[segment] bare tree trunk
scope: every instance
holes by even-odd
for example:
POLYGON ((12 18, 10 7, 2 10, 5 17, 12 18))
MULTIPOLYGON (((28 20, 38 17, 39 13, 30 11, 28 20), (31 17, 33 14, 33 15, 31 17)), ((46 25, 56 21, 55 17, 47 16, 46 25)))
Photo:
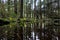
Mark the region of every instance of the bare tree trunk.
POLYGON ((10 11, 10 0, 8 0, 8 11, 10 11))
MULTIPOLYGON (((21 17, 22 19, 23 17, 23 0, 19 0, 20 4, 20 11, 19 9, 20 13, 20 17, 18 19, 19 22, 21 17)), ((19 31, 19 35, 21 39, 22 40, 23 40, 23 27, 21 25, 19 31)))
MULTIPOLYGON (((34 0, 34 16, 36 20, 36 0, 34 0)), ((34 23, 34 35, 35 33, 34 38, 34 40, 36 40, 36 28, 37 26, 35 24, 37 23, 34 23)))
POLYGON ((14 0, 14 13, 17 14, 17 0, 14 0))
POLYGON ((40 24, 40 40, 42 40, 42 17, 41 6, 41 0, 40 1, 40 11, 39 9, 40 13, 40 21, 41 19, 40 24))
POLYGON ((23 0, 18 1, 20 2, 20 18, 23 18, 23 0))
POLYGON ((9 18, 10 8, 10 0, 8 0, 8 15, 7 15, 9 18))
POLYGON ((0 1, 0 18, 1 16, 1 0, 0 1))

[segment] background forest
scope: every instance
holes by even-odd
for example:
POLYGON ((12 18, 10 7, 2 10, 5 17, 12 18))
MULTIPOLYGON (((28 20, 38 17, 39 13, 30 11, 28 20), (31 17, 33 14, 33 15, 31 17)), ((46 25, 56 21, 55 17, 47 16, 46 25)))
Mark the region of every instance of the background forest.
POLYGON ((0 27, 0 40, 60 40, 60 0, 0 0, 0 20, 4 21, 4 22, 3 22, 3 26, 1 22, 0 23, 1 24, 0 27), (5 26, 5 23, 4 23, 6 21, 8 22, 5 26))

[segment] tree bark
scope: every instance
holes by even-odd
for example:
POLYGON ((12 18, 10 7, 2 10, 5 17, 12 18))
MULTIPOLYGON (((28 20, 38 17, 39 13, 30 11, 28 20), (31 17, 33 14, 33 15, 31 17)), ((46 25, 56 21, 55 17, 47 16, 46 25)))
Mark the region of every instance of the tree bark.
MULTIPOLYGON (((19 0, 20 4, 20 8, 19 13, 20 11, 20 17, 18 19, 19 22, 22 17, 23 19, 23 0, 19 0)), ((23 27, 21 25, 19 31, 19 35, 21 39, 22 40, 23 40, 23 27)))
POLYGON ((14 11, 16 15, 17 13, 17 0, 14 0, 14 11))

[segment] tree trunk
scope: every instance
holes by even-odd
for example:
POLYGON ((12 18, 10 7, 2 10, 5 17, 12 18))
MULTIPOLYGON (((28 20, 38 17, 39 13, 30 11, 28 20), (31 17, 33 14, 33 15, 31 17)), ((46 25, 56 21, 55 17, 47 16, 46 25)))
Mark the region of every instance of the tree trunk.
MULTIPOLYGON (((19 9, 20 13, 20 17, 18 19, 19 22, 21 17, 22 19, 23 17, 23 0, 19 0, 20 4, 20 11, 19 9)), ((23 40, 23 27, 21 25, 19 31, 19 35, 21 39, 22 40, 23 40)))
POLYGON ((10 9, 10 0, 8 0, 8 12, 10 9))
POLYGON ((9 17, 10 11, 10 0, 8 0, 8 12, 7 16, 9 17))
POLYGON ((17 14, 17 0, 14 0, 14 13, 17 14))
POLYGON ((40 21, 41 19, 40 24, 40 40, 42 40, 42 17, 41 6, 41 0, 40 1, 40 11, 39 9, 40 13, 39 11, 40 15, 40 21))

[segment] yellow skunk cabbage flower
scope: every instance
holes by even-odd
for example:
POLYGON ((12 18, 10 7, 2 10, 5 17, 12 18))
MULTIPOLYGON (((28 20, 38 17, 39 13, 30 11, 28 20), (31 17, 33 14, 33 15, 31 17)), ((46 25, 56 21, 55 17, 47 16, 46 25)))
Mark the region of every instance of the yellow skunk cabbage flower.
POLYGON ((23 19, 26 20, 26 18, 23 19))
POLYGON ((11 18, 10 16, 10 20, 13 20, 12 16, 11 18))

